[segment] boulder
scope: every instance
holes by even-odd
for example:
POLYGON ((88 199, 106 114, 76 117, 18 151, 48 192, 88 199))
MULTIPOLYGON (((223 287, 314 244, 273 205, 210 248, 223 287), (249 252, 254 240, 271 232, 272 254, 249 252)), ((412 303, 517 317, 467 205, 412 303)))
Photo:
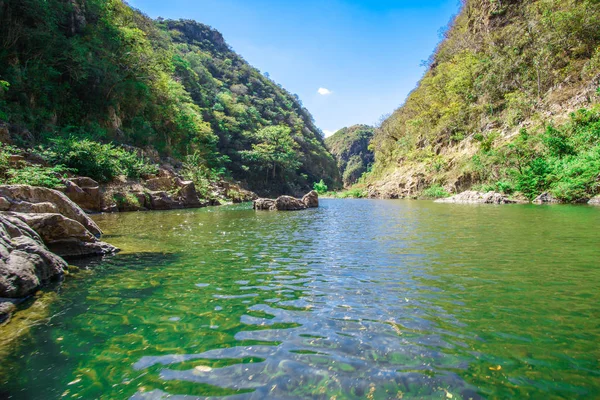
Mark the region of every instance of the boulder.
POLYGON ((62 257, 79 257, 112 254, 118 251, 114 246, 101 242, 82 225, 78 222, 70 219, 60 214, 53 214, 43 213, 39 214, 21 213, 14 213, 10 212, 5 214, 5 218, 14 224, 19 221, 34 231, 39 237, 41 242, 45 243, 51 251, 62 257))
POLYGON ((100 229, 93 220, 86 215, 85 212, 64 194, 56 190, 46 188, 23 185, 9 185, 7 186, 0 186, 0 196, 3 197, 11 203, 10 211, 26 212, 31 213, 38 212, 39 208, 45 206, 33 206, 33 204, 44 203, 51 203, 55 208, 55 212, 59 213, 68 218, 76 221, 83 225, 86 229, 96 237, 100 237, 102 233, 100 229))
POLYGON ((275 209, 282 211, 291 211, 302 210, 307 208, 306 204, 302 200, 289 196, 279 196, 275 201, 275 209))
POLYGON ((178 198, 182 205, 187 208, 193 208, 202 207, 204 204, 200 200, 193 181, 184 181, 176 177, 175 182, 179 189, 178 194, 178 198))
POLYGON ((276 199, 269 199, 261 198, 254 200, 253 207, 255 210, 282 211, 294 211, 318 207, 318 195, 316 191, 313 191, 305 195, 301 200, 290 196, 281 196, 276 199))
POLYGON ((561 201, 557 199, 551 194, 547 192, 546 192, 536 197, 533 201, 533 203, 538 204, 556 204, 561 203, 561 201))
POLYGON ((253 207, 256 210, 275 210, 275 200, 271 199, 264 198, 261 198, 254 200, 253 207))
POLYGON ((167 192, 163 191, 156 191, 154 192, 149 192, 149 198, 150 208, 154 210, 161 210, 180 209, 184 206, 169 196, 167 192))
POLYGON ((36 232, 26 228, 22 222, 0 214, 0 263, 0 297, 7 298, 18 298, 27 296, 33 293, 43 284, 51 280, 61 278, 68 263, 48 250, 36 232))
POLYGON ((589 205, 600 206, 600 196, 593 197, 595 198, 590 199, 588 203, 589 205))
POLYGON ((445 203, 468 204, 512 204, 519 203, 519 201, 512 199, 510 199, 503 195, 499 193, 495 192, 488 192, 486 193, 474 191, 466 191, 451 197, 442 199, 435 200, 438 203, 445 203))
POLYGON ((103 199, 98 182, 97 182, 90 178, 84 177, 77 177, 69 180, 65 182, 65 187, 64 191, 65 195, 83 209, 89 212, 98 212, 102 211, 103 205, 103 199))
POLYGON ((313 190, 307 194, 302 198, 302 202, 309 208, 318 208, 319 206, 318 194, 317 192, 313 190))

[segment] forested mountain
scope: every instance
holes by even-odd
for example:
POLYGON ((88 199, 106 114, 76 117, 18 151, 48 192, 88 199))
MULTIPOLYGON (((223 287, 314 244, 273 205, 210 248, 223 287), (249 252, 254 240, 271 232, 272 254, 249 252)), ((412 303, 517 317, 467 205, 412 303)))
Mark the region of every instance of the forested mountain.
POLYGON ((429 186, 442 186, 451 191, 477 187, 510 193, 519 192, 531 198, 547 190, 563 201, 582 201, 598 193, 600 166, 600 59, 600 1, 594 0, 465 0, 460 13, 446 31, 445 38, 429 61, 430 68, 403 105, 384 122, 373 141, 376 157, 374 172, 370 177, 371 196, 392 197, 411 196, 429 186))
POLYGON ((322 178, 332 187, 339 184, 339 175, 334 159, 325 148, 321 132, 314 124, 312 117, 299 100, 251 66, 228 46, 219 32, 194 21, 153 21, 120 0, 0 0, 0 119, 9 127, 13 143, 20 146, 49 145, 73 150, 82 140, 156 150, 162 155, 181 160, 192 154, 195 163, 208 170, 245 181, 251 189, 276 192, 295 192, 304 190, 322 178))
POLYGON ((325 143, 329 151, 333 154, 337 161, 340 172, 342 175, 344 186, 347 187, 357 182, 360 177, 367 171, 374 161, 374 155, 369 146, 375 130, 374 128, 366 125, 355 125, 350 127, 346 127, 341 129, 331 136, 325 139, 325 143))

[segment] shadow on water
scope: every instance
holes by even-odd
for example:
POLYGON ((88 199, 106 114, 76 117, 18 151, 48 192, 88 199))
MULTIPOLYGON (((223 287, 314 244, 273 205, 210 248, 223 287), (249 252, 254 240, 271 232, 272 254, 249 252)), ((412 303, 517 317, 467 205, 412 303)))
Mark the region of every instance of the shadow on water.
POLYGON ((325 200, 320 209, 294 213, 256 213, 244 205, 227 208, 127 214, 96 217, 112 243, 125 249, 124 254, 86 267, 79 276, 62 284, 61 296, 52 303, 53 317, 45 326, 37 326, 10 354, 1 389, 15 398, 52 398, 70 397, 112 399, 215 398, 405 398, 463 399, 494 398, 592 398, 600 395, 598 314, 600 274, 597 268, 599 232, 588 227, 600 225, 600 212, 582 207, 464 207, 426 202, 325 200))

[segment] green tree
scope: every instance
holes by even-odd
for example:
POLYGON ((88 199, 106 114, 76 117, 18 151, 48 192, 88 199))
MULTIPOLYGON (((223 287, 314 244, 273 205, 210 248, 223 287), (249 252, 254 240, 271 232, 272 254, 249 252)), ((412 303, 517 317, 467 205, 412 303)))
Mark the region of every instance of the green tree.
POLYGON ((291 129, 285 126, 270 126, 262 129, 256 133, 255 138, 259 143, 252 145, 252 150, 243 151, 242 154, 248 160, 256 164, 258 167, 267 171, 267 181, 270 174, 274 181, 278 175, 285 176, 285 172, 295 172, 301 164, 299 160, 297 151, 298 145, 291 136, 291 129))

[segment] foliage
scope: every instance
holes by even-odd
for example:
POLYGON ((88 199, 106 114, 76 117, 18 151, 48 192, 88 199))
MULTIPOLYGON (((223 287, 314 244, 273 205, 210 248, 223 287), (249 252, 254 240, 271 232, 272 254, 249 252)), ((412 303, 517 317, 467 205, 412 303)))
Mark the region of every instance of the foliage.
POLYGON ((426 199, 435 199, 449 197, 450 195, 446 189, 445 189, 440 185, 433 185, 423 191, 420 197, 426 199))
POLYGON ((73 136, 66 138, 59 138, 51 140, 51 145, 43 147, 42 155, 49 163, 57 165, 64 165, 80 175, 87 176, 100 182, 109 182, 121 174, 131 178, 136 178, 157 173, 157 166, 149 164, 142 158, 131 152, 111 144, 103 144, 87 139, 79 139, 73 136))
POLYGON ((255 136, 259 143, 252 144, 252 150, 243 151, 242 154, 246 160, 253 164, 259 169, 267 171, 266 178, 268 182, 270 175, 272 180, 283 179, 287 176, 295 174, 297 169, 301 165, 296 150, 298 146, 291 136, 291 130, 284 126, 270 126, 260 130, 255 136))
MULTIPOLYGON (((247 170, 243 156, 262 140, 255 134, 268 126, 286 126, 291 132, 299 165, 294 173, 289 172, 286 178, 291 185, 309 187, 309 183, 323 176, 327 184, 335 185, 340 179, 334 160, 324 147, 323 139, 311 116, 298 99, 264 76, 229 48, 220 33, 207 26, 191 21, 153 21, 119 0, 3 0, 0 5, 0 118, 13 125, 29 129, 33 136, 24 135, 17 140, 27 146, 43 144, 47 148, 54 133, 69 130, 76 139, 135 146, 140 148, 153 147, 163 155, 183 159, 186 155, 200 153, 207 169, 224 168, 223 157, 232 161, 225 166, 235 178, 246 180, 250 186, 260 189, 265 187, 264 175, 247 170)), ((104 164, 93 172, 104 181, 112 177, 125 167, 112 165, 106 160, 98 160, 104 164)), ((91 168, 90 159, 80 163, 91 168)))
POLYGON ((580 142, 569 127, 559 129, 548 123, 544 133, 525 140, 518 134, 512 143, 502 137, 515 127, 525 123, 529 126, 544 124, 543 118, 555 105, 568 106, 572 98, 587 98, 591 105, 599 100, 589 89, 598 85, 598 72, 600 65, 600 2, 593 0, 498 1, 478 0, 465 0, 460 14, 455 18, 429 62, 429 69, 404 104, 382 123, 372 142, 376 159, 371 180, 377 179, 391 170, 408 163, 427 164, 432 154, 442 155, 448 162, 440 171, 432 171, 439 176, 450 170, 473 173, 474 181, 502 187, 506 190, 520 190, 531 196, 538 190, 551 190, 566 200, 594 192, 593 180, 584 173, 576 178, 576 171, 591 171, 595 161, 595 142, 580 142), (457 162, 455 155, 463 155, 474 140, 481 148, 469 162, 457 162))
POLYGON ((481 151, 472 158, 469 169, 478 176, 481 181, 486 182, 482 187, 509 194, 517 190, 530 199, 548 191, 561 200, 571 202, 588 199, 600 193, 600 106, 593 109, 583 109, 571 114, 570 121, 561 126, 548 125, 542 133, 532 134, 523 129, 514 141, 487 152, 481 151))
POLYGON ((328 188, 324 181, 321 178, 320 182, 315 182, 313 185, 313 189, 319 194, 325 194, 328 190, 328 188))
POLYGON ((325 139, 325 143, 329 151, 333 154, 337 161, 338 167, 342 175, 342 179, 345 187, 348 187, 357 182, 362 175, 369 169, 374 160, 374 155, 369 146, 375 130, 374 128, 366 125, 356 125, 348 128, 343 128, 335 133, 331 136, 325 139))
POLYGON ((20 184, 53 188, 58 187, 62 185, 62 178, 67 169, 61 166, 47 167, 36 165, 29 165, 19 168, 12 168, 8 170, 6 174, 7 178, 5 181, 6 184, 20 184))

